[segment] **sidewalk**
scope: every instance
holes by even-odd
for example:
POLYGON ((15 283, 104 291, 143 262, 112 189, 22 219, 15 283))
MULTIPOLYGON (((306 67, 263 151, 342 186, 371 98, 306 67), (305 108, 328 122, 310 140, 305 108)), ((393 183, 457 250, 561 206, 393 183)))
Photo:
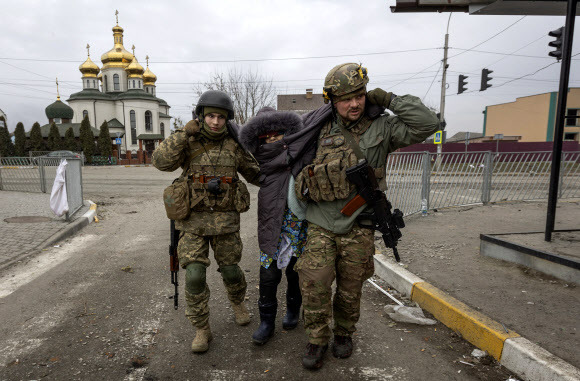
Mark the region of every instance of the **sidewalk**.
MULTIPOLYGON (((377 273, 398 290, 408 295, 440 320, 479 346, 478 339, 498 359, 510 351, 513 346, 525 341, 528 348, 518 348, 519 353, 523 353, 528 371, 534 367, 543 371, 549 368, 554 359, 545 353, 529 351, 529 347, 537 345, 576 367, 580 367, 580 324, 580 291, 577 284, 567 282, 516 264, 480 255, 480 234, 544 231, 547 206, 546 202, 513 202, 480 206, 453 208, 430 212, 426 217, 415 215, 408 218, 399 247, 402 264, 395 264, 390 251, 380 242, 378 251, 385 254, 376 256, 377 273)), ((580 204, 577 200, 559 201, 556 216, 556 229, 579 229, 580 204)), ((564 368, 579 377, 579 371, 564 364, 564 368)), ((568 243, 580 251, 580 241, 568 243)))
POLYGON ((64 217, 57 217, 52 211, 49 204, 50 194, 40 193, 5 191, 0 191, 0 269, 4 268, 21 259, 73 234, 92 221, 96 211, 96 206, 91 208, 90 202, 86 201, 84 206, 72 216, 71 221, 67 222, 64 217))

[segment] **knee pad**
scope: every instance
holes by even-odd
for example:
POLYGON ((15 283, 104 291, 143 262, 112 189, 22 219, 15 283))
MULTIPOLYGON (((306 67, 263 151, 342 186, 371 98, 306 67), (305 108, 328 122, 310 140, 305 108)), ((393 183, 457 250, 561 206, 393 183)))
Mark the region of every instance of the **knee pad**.
POLYGON ((224 283, 229 285, 234 284, 241 282, 243 278, 243 274, 241 270, 238 265, 227 265, 222 267, 221 265, 220 270, 224 283))
POLYGON ((206 286, 206 266, 200 263, 194 263, 188 264, 186 268, 185 283, 185 287, 188 292, 192 294, 200 294, 205 290, 206 286))

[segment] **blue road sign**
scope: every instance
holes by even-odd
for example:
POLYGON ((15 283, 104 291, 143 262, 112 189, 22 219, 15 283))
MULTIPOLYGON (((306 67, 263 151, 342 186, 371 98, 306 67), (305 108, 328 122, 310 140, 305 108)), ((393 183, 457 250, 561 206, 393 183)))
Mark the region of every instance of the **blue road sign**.
POLYGON ((122 143, 122 139, 120 138, 116 138, 115 140, 115 144, 117 145, 121 145, 122 143))
POLYGON ((443 133, 440 129, 440 131, 437 131, 434 136, 434 144, 442 144, 442 137, 443 133))

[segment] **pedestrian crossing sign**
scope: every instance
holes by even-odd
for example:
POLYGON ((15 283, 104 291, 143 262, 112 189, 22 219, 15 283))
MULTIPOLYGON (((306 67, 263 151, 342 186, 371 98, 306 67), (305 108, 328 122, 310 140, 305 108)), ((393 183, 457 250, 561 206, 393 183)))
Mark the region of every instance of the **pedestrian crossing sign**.
POLYGON ((434 144, 442 144, 443 132, 443 131, 439 130, 441 131, 437 131, 434 136, 434 144))

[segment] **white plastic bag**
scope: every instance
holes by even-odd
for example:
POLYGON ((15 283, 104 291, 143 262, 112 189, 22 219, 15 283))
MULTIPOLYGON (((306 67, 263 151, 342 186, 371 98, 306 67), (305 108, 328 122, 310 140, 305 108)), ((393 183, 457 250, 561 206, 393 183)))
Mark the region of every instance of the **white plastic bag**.
POLYGON ((67 198, 66 185, 65 175, 67 163, 66 159, 62 159, 58 168, 56 172, 55 180, 52 189, 50 199, 50 206, 52 211, 59 217, 65 214, 69 210, 67 198))

